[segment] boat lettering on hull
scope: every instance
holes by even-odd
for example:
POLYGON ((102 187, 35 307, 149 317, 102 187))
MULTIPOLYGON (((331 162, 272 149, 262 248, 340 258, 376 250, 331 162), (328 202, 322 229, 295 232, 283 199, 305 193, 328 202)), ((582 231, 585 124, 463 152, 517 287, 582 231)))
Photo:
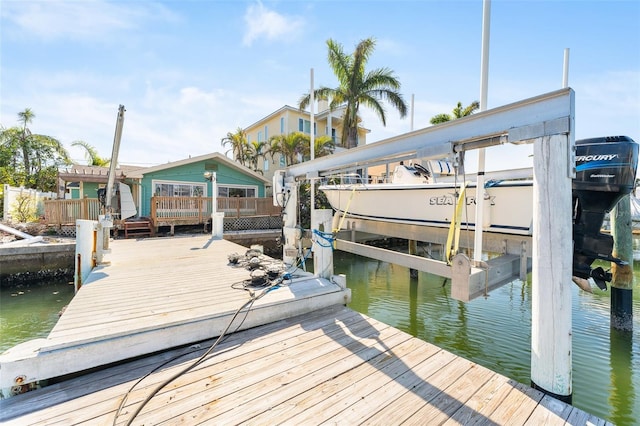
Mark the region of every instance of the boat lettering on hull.
MULTIPOLYGON (((450 196, 438 196, 430 197, 429 201, 429 205, 454 205, 456 202, 456 197, 448 195, 450 196)), ((476 205, 476 196, 467 196, 466 199, 466 205, 476 205)), ((491 206, 495 206, 495 196, 485 195, 485 201, 488 201, 491 206)))

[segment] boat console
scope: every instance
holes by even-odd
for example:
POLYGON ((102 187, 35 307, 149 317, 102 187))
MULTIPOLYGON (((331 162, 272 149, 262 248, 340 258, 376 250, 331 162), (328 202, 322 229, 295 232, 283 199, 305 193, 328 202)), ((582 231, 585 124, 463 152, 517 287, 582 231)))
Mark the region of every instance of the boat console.
POLYGON ((602 226, 605 214, 615 207, 620 198, 632 192, 635 184, 635 177, 638 163, 639 145, 630 138, 625 136, 614 136, 576 140, 576 177, 572 183, 573 219, 573 240, 574 244, 573 263, 573 275, 585 279, 592 278, 600 289, 606 289, 606 282, 611 281, 613 275, 601 267, 591 268, 592 263, 597 259, 623 264, 626 263, 612 256, 613 236, 601 233, 602 226))

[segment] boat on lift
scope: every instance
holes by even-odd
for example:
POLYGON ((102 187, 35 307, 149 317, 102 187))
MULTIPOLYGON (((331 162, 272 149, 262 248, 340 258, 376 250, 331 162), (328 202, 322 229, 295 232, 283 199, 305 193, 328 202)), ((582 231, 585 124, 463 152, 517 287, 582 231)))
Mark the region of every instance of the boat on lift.
MULTIPOLYGON (((333 209, 340 214, 355 218, 438 227, 449 227, 461 194, 465 191, 460 224, 463 229, 475 229, 476 182, 465 183, 461 177, 456 180, 454 168, 451 163, 445 160, 435 161, 426 161, 426 167, 419 164, 400 164, 396 166, 389 183, 373 183, 363 182, 359 176, 349 175, 341 177, 339 182, 321 185, 319 189, 324 192, 333 209)), ((529 179, 517 178, 508 180, 494 179, 486 181, 483 207, 484 215, 483 231, 523 235, 532 235, 532 217, 533 181, 529 179)))
MULTIPOLYGON (((455 176, 455 170, 449 162, 428 160, 424 164, 399 164, 395 169, 390 183, 370 183, 352 175, 338 180, 331 178, 319 188, 326 196, 333 209, 342 217, 347 217, 437 227, 449 227, 455 214, 462 229, 475 230, 476 182, 465 183, 463 177, 455 176)), ((585 139, 576 141, 576 177, 572 183, 574 258, 574 275, 584 279, 593 278, 599 286, 611 279, 611 274, 599 268, 591 269, 591 264, 597 259, 618 262, 612 256, 613 238, 600 232, 605 214, 613 208, 621 197, 633 191, 638 161, 638 144, 626 135, 585 139)), ((494 180, 489 175, 484 188, 483 218, 482 231, 505 234, 532 235, 533 207, 533 181, 518 175, 494 180)))

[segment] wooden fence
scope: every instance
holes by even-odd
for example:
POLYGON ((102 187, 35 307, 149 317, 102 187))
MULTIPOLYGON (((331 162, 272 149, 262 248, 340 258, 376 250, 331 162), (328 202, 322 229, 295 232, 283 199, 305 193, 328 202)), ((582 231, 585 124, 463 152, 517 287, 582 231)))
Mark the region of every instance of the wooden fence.
MULTIPOLYGON (((151 200, 151 218, 154 226, 203 224, 208 222, 211 217, 211 197, 169 197, 153 196, 151 200)), ((59 226, 64 225, 75 225, 76 219, 98 220, 98 215, 102 213, 98 199, 87 198, 71 200, 48 200, 44 202, 46 224, 59 226)), ((280 208, 272 205, 272 198, 217 197, 217 212, 223 212, 226 218, 235 218, 261 216, 280 216, 280 208)))
MULTIPOLYGON (((212 197, 177 197, 155 196, 151 198, 151 218, 156 227, 165 224, 196 224, 205 223, 210 219, 212 211, 212 197)), ((228 197, 218 197, 216 212, 224 213, 226 218, 234 217, 275 216, 280 216, 280 208, 273 205, 271 198, 228 197)))
POLYGON ((98 199, 92 198, 83 198, 85 199, 62 200, 44 200, 44 215, 46 223, 50 225, 75 225, 76 219, 94 220, 98 220, 98 215, 101 214, 101 207, 98 199))

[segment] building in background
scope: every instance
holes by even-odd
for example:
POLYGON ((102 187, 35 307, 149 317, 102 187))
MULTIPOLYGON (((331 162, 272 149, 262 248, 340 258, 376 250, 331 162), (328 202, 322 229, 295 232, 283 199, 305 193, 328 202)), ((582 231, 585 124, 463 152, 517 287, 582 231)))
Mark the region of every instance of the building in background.
MULTIPOLYGON (((268 142, 272 136, 300 132, 311 135, 311 125, 310 112, 301 110, 297 108, 286 105, 250 125, 244 128, 248 142, 268 142)), ((340 142, 342 134, 342 118, 345 108, 343 107, 330 111, 326 101, 318 101, 318 111, 314 115, 314 137, 327 136, 331 137, 336 146, 336 152, 345 149, 340 146, 340 142)), ((260 170, 265 178, 271 181, 275 171, 286 166, 284 157, 278 153, 273 156, 268 155, 262 156, 260 170)), ((366 144, 366 136, 370 130, 360 127, 358 133, 358 146, 366 144)))

